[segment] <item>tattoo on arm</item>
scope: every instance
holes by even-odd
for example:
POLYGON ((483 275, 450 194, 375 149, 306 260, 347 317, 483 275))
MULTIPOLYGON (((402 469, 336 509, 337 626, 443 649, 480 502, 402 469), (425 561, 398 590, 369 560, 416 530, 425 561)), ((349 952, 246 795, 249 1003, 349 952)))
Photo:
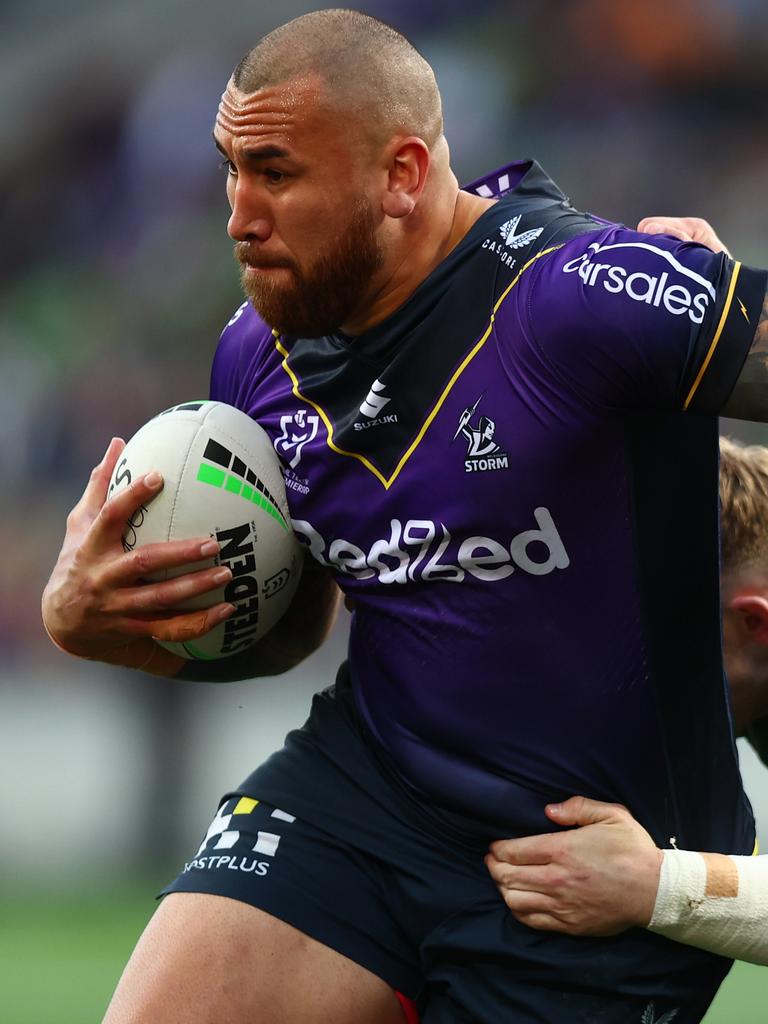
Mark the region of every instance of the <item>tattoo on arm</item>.
POLYGON ((753 342, 733 391, 725 406, 721 411, 722 416, 764 422, 768 422, 768 294, 766 294, 753 342))

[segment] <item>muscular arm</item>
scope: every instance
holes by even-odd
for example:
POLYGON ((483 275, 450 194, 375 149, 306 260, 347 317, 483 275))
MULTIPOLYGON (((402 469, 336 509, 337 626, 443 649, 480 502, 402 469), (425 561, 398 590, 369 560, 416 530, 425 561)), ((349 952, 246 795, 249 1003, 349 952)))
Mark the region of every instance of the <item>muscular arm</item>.
POLYGON ((757 324, 753 342, 735 386, 726 405, 722 410, 723 416, 764 422, 768 420, 768 295, 767 293, 757 324))
POLYGON ((63 546, 42 598, 42 620, 52 641, 60 650, 78 657, 136 669, 164 677, 227 681, 286 671, 317 648, 332 627, 339 605, 339 592, 328 571, 307 561, 300 587, 286 615, 261 642, 239 656, 212 662, 190 662, 159 646, 153 638, 177 642, 194 640, 233 613, 233 605, 222 602, 202 611, 178 612, 185 599, 221 589, 220 567, 209 565, 218 545, 208 537, 150 545, 125 553, 121 540, 125 521, 144 503, 152 500, 163 483, 144 476, 132 482, 121 494, 106 502, 110 474, 125 444, 117 438, 110 445, 101 463, 94 469, 84 494, 69 516, 63 546), (160 570, 195 564, 208 567, 157 583, 143 582, 160 570))
MULTIPOLYGON (((761 311, 755 319, 754 339, 735 386, 721 414, 728 417, 768 422, 768 294, 766 294, 761 311)), ((664 234, 706 246, 716 253, 723 252, 730 255, 729 251, 708 222, 700 218, 658 216, 645 218, 638 223, 637 230, 649 234, 664 234)), ((750 316, 740 298, 737 286, 733 300, 733 304, 738 316, 744 316, 748 321, 750 316)))

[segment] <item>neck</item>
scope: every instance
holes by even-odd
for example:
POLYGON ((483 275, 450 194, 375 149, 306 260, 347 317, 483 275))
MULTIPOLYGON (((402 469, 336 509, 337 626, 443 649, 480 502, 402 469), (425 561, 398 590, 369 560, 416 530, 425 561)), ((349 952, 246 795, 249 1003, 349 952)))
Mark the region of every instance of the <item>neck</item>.
POLYGON ((425 196, 413 213, 393 225, 394 238, 387 239, 387 258, 369 294, 359 308, 341 328, 350 335, 359 335, 382 321, 402 305, 417 288, 460 242, 478 219, 496 200, 475 196, 460 190, 456 179, 450 171, 446 186, 433 196, 425 196))

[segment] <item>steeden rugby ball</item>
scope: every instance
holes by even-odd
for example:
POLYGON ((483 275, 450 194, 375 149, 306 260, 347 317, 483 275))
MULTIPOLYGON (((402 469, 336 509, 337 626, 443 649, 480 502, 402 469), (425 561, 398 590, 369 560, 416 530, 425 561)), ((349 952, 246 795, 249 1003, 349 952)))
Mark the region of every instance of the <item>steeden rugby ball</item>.
POLYGON ((235 614, 201 638, 183 644, 157 641, 169 650, 189 659, 217 659, 231 656, 258 642, 281 617, 290 603, 299 581, 304 554, 292 531, 280 464, 267 433, 243 412, 218 401, 194 401, 175 406, 154 417, 133 436, 119 458, 110 483, 108 498, 154 468, 164 476, 164 487, 152 501, 137 510, 126 525, 122 541, 127 551, 144 544, 210 535, 222 545, 216 558, 187 567, 165 571, 157 578, 163 579, 215 564, 230 567, 234 577, 225 587, 185 602, 182 608, 204 608, 225 600, 235 605, 235 614))

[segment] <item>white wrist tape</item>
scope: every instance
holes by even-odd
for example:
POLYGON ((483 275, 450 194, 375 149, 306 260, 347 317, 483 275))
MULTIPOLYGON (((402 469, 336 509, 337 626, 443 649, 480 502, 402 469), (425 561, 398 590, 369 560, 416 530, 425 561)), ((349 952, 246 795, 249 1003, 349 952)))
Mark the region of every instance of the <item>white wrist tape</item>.
POLYGON ((768 965, 768 856, 753 857, 706 854, 671 849, 664 850, 658 891, 649 929, 677 941, 696 946, 727 957, 768 965))

